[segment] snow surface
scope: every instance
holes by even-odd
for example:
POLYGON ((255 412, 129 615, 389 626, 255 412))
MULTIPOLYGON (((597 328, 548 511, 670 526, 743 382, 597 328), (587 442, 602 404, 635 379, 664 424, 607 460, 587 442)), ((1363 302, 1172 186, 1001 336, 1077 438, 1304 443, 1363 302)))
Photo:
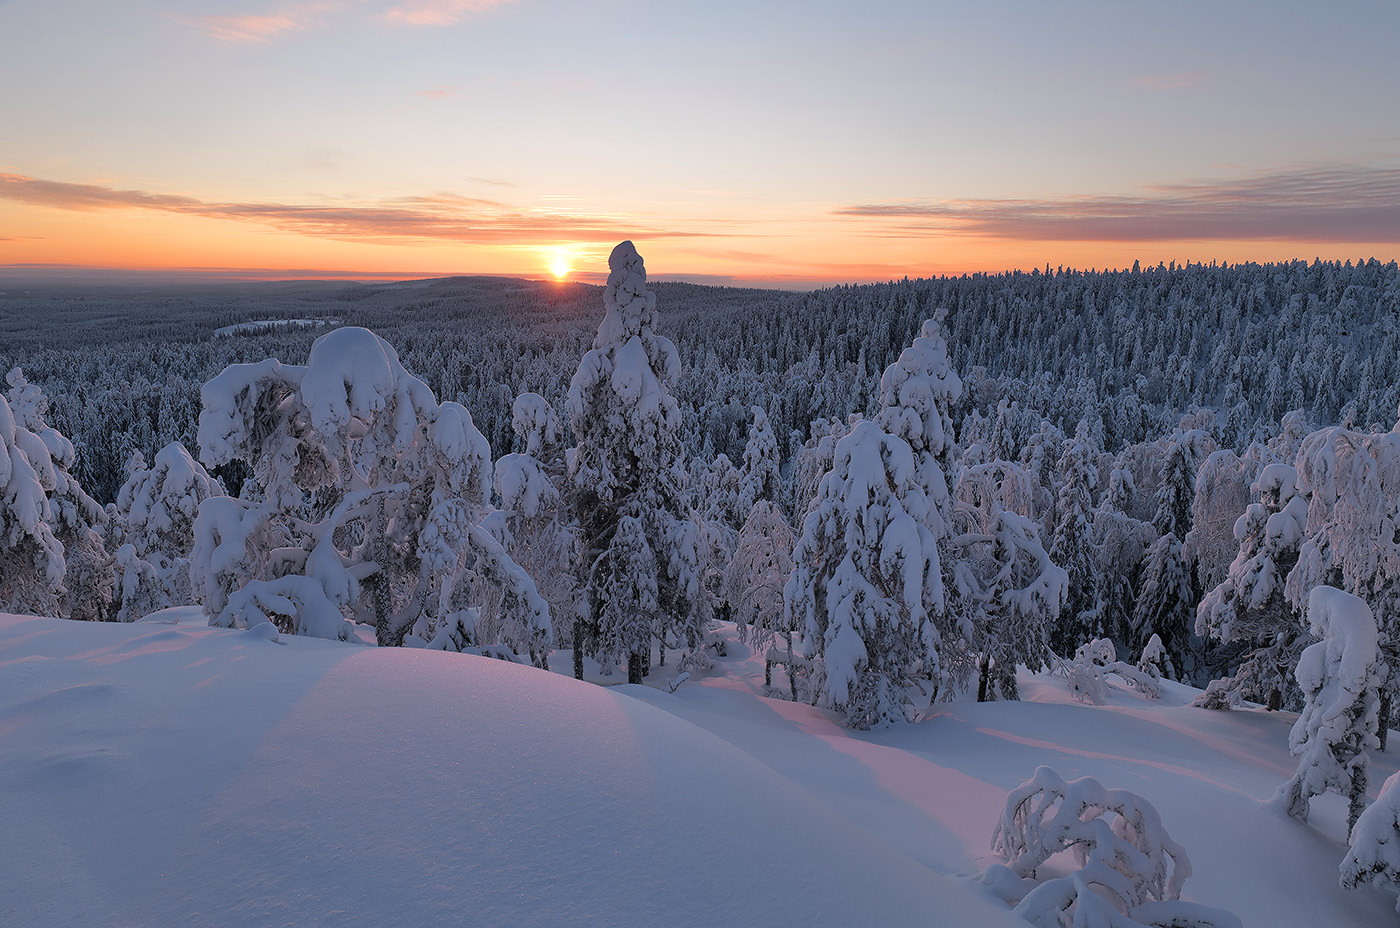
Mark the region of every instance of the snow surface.
MULTIPOLYGON (((168 610, 131 625, 0 616, 0 864, 0 925, 520 925, 1025 926, 975 878, 992 861, 990 840, 1008 793, 1043 764, 1145 796, 1194 865, 1183 898, 1232 911, 1248 926, 1391 925, 1394 894, 1336 885, 1345 845, 1345 800, 1336 794, 1314 798, 1311 823, 1303 826, 1260 805, 1293 766, 1286 742, 1292 714, 1255 711, 1207 712, 1187 705, 1197 691, 1163 680, 1163 698, 1151 701, 1111 684, 1104 707, 1075 704, 1058 677, 1021 677, 1024 702, 946 705, 920 723, 858 734, 842 728, 823 709, 762 697, 763 661, 734 639, 709 672, 695 671, 671 694, 674 663, 656 667, 647 686, 600 687, 530 668, 467 655, 394 649, 207 627, 195 608, 168 610)), ((1395 770, 1392 754, 1373 761, 1376 782, 1395 770)), ((567 652, 550 663, 568 669, 567 652)))

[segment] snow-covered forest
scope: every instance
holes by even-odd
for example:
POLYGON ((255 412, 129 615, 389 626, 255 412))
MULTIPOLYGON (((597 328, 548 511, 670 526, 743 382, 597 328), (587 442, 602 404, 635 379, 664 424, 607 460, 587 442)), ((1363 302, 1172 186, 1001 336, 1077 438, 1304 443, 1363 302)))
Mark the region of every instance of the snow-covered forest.
MULTIPOLYGON (((474 654, 607 682, 702 681, 734 648, 763 665, 763 696, 816 708, 854 730, 909 725, 967 703, 1020 701, 1026 680, 1055 680, 1087 706, 1172 693, 1197 711, 1298 713, 1286 746, 1299 760, 1272 803, 1306 823, 1314 796, 1344 796, 1350 844, 1334 856, 1347 885, 1400 883, 1394 778, 1373 805, 1368 764, 1385 746, 1400 681, 1400 463, 1400 271, 1394 262, 1173 266, 1098 273, 1056 270, 843 287, 802 294, 648 282, 641 255, 626 241, 613 250, 606 287, 469 277, 386 285, 276 284, 154 290, 8 290, 0 294, 0 492, 0 612, 123 623, 193 604, 212 628, 474 654)), ((981 886, 1035 924, 1230 925, 1234 915, 1178 899, 1191 867, 1144 796, 1041 769, 1010 794, 981 886), (1084 869, 1052 879, 1035 870, 1060 849, 1076 853, 1084 869)))

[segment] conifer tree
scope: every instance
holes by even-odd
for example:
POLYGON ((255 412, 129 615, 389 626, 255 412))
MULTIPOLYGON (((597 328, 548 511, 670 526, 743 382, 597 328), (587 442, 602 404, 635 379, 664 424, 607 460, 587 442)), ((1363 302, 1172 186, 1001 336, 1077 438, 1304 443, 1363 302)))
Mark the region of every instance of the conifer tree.
POLYGON ((567 408, 578 444, 570 458, 568 478, 570 501, 579 534, 577 588, 589 598, 587 615, 575 621, 575 676, 582 678, 582 655, 588 650, 607 661, 614 657, 627 660, 629 682, 640 683, 649 666, 652 640, 674 633, 690 651, 700 648, 709 605, 702 583, 704 568, 704 533, 684 502, 685 469, 679 435, 681 411, 667 388, 679 379, 680 362, 672 341, 655 333, 655 295, 646 289, 645 265, 630 240, 615 247, 609 258, 610 272, 604 294, 605 313, 590 351, 582 359, 570 385, 567 408), (623 618, 617 603, 650 603, 650 585, 655 584, 655 624, 644 637, 634 626, 616 627, 623 618), (652 570, 641 571, 636 565, 647 556, 655 561, 652 570))

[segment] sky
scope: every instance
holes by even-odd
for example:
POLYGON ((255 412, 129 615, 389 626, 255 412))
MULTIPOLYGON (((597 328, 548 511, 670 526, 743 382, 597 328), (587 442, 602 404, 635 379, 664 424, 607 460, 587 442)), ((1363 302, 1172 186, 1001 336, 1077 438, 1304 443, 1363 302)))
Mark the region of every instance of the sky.
POLYGON ((0 277, 400 278, 482 273, 597 280, 614 243, 632 238, 655 278, 792 287, 1045 267, 1109 268, 1172 261, 1226 262, 1400 257, 1400 4, 1392 0, 1282 0, 997 2, 772 0, 278 0, 0 0, 0 277))

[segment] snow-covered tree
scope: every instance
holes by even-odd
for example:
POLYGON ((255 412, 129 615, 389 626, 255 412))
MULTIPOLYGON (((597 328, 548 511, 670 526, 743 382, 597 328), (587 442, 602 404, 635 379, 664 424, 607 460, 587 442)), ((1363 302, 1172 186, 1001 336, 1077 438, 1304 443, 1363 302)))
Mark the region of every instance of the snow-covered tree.
POLYGON ((49 454, 39 436, 17 425, 8 401, 0 395, 0 500, 0 611, 56 615, 66 566, 63 547, 53 535, 53 511, 41 475, 49 454), (39 469, 31 461, 31 455, 39 459, 39 469))
POLYGON ((1157 494, 1157 509, 1153 524, 1160 535, 1173 534, 1180 541, 1184 541, 1190 529, 1196 476, 1200 464, 1212 450, 1213 443, 1205 432, 1199 429, 1178 429, 1167 439, 1157 494))
POLYGON ((0 610, 79 619, 104 619, 113 597, 113 565, 98 530, 106 521, 105 511, 84 490, 72 473, 77 458, 72 442, 47 423, 48 399, 36 385, 29 384, 18 367, 6 376, 9 389, 0 401, 0 610))
POLYGON ((751 409, 753 417, 744 451, 741 485, 737 501, 738 511, 743 520, 747 520, 755 504, 761 500, 776 501, 781 494, 781 485, 778 444, 767 415, 762 407, 756 406, 751 409))
POLYGON ((604 318, 570 385, 567 408, 578 444, 570 458, 568 480, 571 506, 579 533, 578 588, 589 597, 588 615, 575 621, 575 675, 581 678, 584 651, 608 655, 610 647, 626 645, 629 682, 640 683, 650 663, 651 636, 644 639, 611 626, 621 614, 609 604, 646 601, 650 582, 656 586, 656 637, 676 636, 692 652, 701 645, 709 604, 703 588, 705 532, 688 510, 683 495, 686 476, 679 437, 680 409, 667 388, 679 378, 680 363, 672 341, 655 333, 655 295, 646 289, 645 265, 631 242, 622 242, 610 254, 604 318), (634 531, 639 526, 655 568, 626 575, 616 573, 642 556, 634 531), (625 536, 618 532, 625 519, 635 520, 625 536), (624 591, 628 582, 637 586, 630 594, 624 591))
POLYGON ((1010 792, 992 838, 992 852, 1004 861, 985 870, 981 881, 1015 908, 1015 912, 1039 928, 1140 928, 1153 925, 1180 928, 1239 928, 1241 922, 1229 912, 1178 900, 1185 880, 1192 872, 1186 851, 1169 836, 1155 807, 1140 795, 1123 789, 1107 789, 1091 777, 1066 781, 1050 767, 1038 767, 1031 778, 1010 792), (1049 860, 1067 851, 1079 867, 1065 876, 1038 880, 1037 873, 1049 860))
POLYGON ((1110 471, 1109 486, 1100 505, 1093 513, 1096 595, 1103 611, 1102 625, 1106 634, 1126 643, 1132 636, 1132 619, 1136 606, 1141 571, 1148 549, 1156 537, 1152 526, 1129 515, 1133 505, 1133 479, 1131 471, 1116 460, 1110 471))
POLYGON ((1291 465, 1275 462, 1264 467, 1250 487, 1255 499, 1233 525, 1239 550, 1224 580, 1204 596, 1196 612, 1196 634, 1229 644, 1238 642, 1249 648, 1231 680, 1216 687, 1217 693, 1237 692, 1243 697, 1263 701, 1272 709, 1283 708, 1291 674, 1306 636, 1301 613, 1284 595, 1285 580, 1296 563, 1307 528, 1307 501, 1297 488, 1297 473, 1291 465))
POLYGON ((347 618, 373 625, 381 646, 440 640, 438 626, 456 622, 477 579, 498 589, 509 625, 524 631, 508 644, 542 664, 551 639, 549 611, 531 581, 480 522, 487 509, 490 489, 490 449, 465 408, 454 402, 438 403, 430 388, 403 368, 394 349, 367 329, 347 327, 322 335, 313 343, 306 366, 286 365, 274 360, 230 366, 203 387, 199 429, 201 457, 209 467, 240 459, 252 465, 240 499, 213 496, 202 503, 195 521, 191 575, 212 625, 241 626, 271 619, 288 631, 330 637, 348 636, 347 618))
POLYGON ((1166 533, 1148 548, 1140 579, 1139 597, 1132 617, 1129 646, 1134 649, 1144 646, 1154 633, 1159 636, 1176 666, 1181 669, 1186 662, 1195 596, 1191 571, 1183 555, 1183 544, 1174 534, 1166 533))
MULTIPOLYGON (((1264 463, 1252 453, 1242 457, 1229 450, 1219 450, 1209 455, 1198 471, 1192 506, 1191 528, 1184 540, 1184 555, 1195 567, 1198 582, 1202 589, 1210 590, 1222 583, 1228 575, 1230 565, 1239 551, 1239 542, 1234 533, 1234 525, 1256 496, 1251 488, 1264 463)), ((1256 446, 1252 452, 1263 450, 1256 446)))
MULTIPOLYGON (((1395 773, 1385 781, 1376 800, 1362 811, 1350 831, 1349 849, 1340 866, 1340 882, 1344 888, 1354 888, 1366 884, 1381 888, 1400 888, 1400 773, 1395 773)), ((1396 908, 1400 913, 1400 898, 1397 898, 1396 908)))
MULTIPOLYGON (((1001 460, 961 467, 953 522, 958 532, 950 542, 957 555, 951 559, 951 611, 957 618, 956 632, 971 650, 978 678, 978 699, 1017 698, 1016 668, 1021 663, 1036 671, 1044 666, 1050 654, 1050 631, 1063 606, 1068 585, 1067 573, 1052 562, 1040 539, 1040 524, 1033 518, 1036 478, 1021 466, 1001 460)), ((962 686, 971 667, 948 666, 953 684, 962 686)), ((953 650, 947 663, 953 666, 962 655, 953 650)))
POLYGON ((806 519, 793 558, 795 567, 784 591, 788 626, 802 625, 805 657, 822 659, 826 678, 819 692, 826 705, 845 713, 846 724, 859 729, 907 719, 911 700, 908 691, 918 678, 937 680, 940 637, 932 618, 945 608, 937 538, 928 527, 934 505, 926 492, 909 444, 864 420, 836 445, 833 467, 823 479, 806 519))
POLYGON ((1380 747, 1375 731, 1378 714, 1379 659, 1376 624, 1369 607, 1360 598, 1329 586, 1316 586, 1309 595, 1307 615, 1311 632, 1321 640, 1304 650, 1295 672, 1306 703, 1290 734, 1290 749, 1301 760, 1293 777, 1279 789, 1278 798, 1288 813, 1304 822, 1308 821, 1310 798, 1333 788, 1350 799, 1348 828, 1355 825, 1365 803, 1369 749, 1380 747))
POLYGON ((826 419, 818 418, 809 424, 810 436, 799 450, 793 463, 793 512, 797 522, 804 516, 815 497, 821 480, 830 469, 834 460, 836 444, 847 434, 860 417, 856 416, 849 420, 837 418, 826 419))
MULTIPOLYGON (((782 634, 789 658, 789 674, 791 679, 792 628, 784 622, 783 590, 793 570, 794 535, 776 505, 767 500, 760 500, 753 508, 747 521, 739 533, 736 548, 724 575, 724 598, 733 605, 733 615, 741 640, 751 644, 755 651, 766 655, 773 646, 775 636, 782 634)), ((765 657, 765 685, 771 685, 772 658, 765 657)))
POLYGON ((1055 524, 1051 540, 1050 559, 1068 574, 1066 602, 1051 634, 1051 649, 1060 654, 1068 654, 1080 643, 1105 634, 1103 610, 1097 596, 1096 555, 1092 530, 1093 494, 1097 481, 1096 452, 1089 439, 1087 423, 1081 419, 1073 439, 1067 441, 1059 462, 1060 490, 1057 499, 1055 524))
POLYGON ((1400 431, 1361 433, 1331 427, 1309 434, 1299 448, 1296 463, 1298 489, 1308 500, 1306 535, 1298 550, 1297 563, 1288 575, 1283 592, 1291 604, 1301 611, 1313 587, 1323 584, 1339 587, 1366 601, 1378 623, 1382 682, 1379 733, 1384 747, 1392 706, 1400 690, 1400 636, 1400 431))
POLYGON ((119 545, 115 553, 120 604, 116 618, 120 621, 133 621, 162 608, 196 602, 190 579, 189 557, 194 545, 193 525, 200 503, 212 496, 223 495, 223 489, 179 442, 172 442, 159 451, 148 468, 140 456, 135 459, 136 466, 118 492, 110 535, 119 545))
POLYGON ((507 531, 504 541, 512 559, 532 577, 539 593, 547 602, 558 633, 571 628, 577 601, 574 586, 574 531, 560 491, 567 471, 563 429, 551 405, 540 395, 527 392, 518 396, 513 404, 512 425, 520 452, 504 455, 495 462, 493 483, 507 531))

